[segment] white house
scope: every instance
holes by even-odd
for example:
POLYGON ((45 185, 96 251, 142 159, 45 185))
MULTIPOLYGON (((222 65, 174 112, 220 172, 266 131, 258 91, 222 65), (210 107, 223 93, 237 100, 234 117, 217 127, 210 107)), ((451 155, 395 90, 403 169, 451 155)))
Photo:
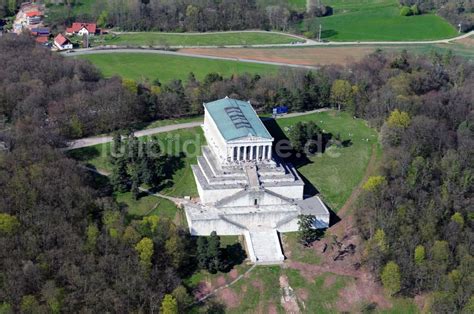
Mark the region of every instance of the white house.
POLYGON ((64 50, 73 49, 73 45, 70 40, 61 34, 59 34, 55 37, 54 42, 54 46, 59 50, 64 50))
POLYGON ((75 35, 81 36, 85 35, 94 36, 97 31, 97 27, 95 23, 73 23, 71 27, 66 29, 66 35, 70 35, 68 36, 75 35))

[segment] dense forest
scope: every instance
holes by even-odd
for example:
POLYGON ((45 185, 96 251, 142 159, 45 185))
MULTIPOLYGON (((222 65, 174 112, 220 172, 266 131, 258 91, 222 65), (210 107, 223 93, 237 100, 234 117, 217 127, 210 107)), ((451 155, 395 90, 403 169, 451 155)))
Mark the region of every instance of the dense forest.
POLYGON ((366 193, 356 212, 357 224, 363 237, 368 240, 365 260, 381 278, 384 285, 394 293, 411 296, 434 290, 432 309, 434 313, 472 313, 474 306, 474 260, 473 256, 474 190, 474 107, 474 67, 449 55, 441 56, 434 54, 430 57, 415 57, 404 53, 392 59, 377 53, 351 67, 350 79, 352 83, 364 89, 365 101, 357 102, 357 113, 381 127, 381 140, 385 151, 379 176, 371 177, 364 186, 366 193))
POLYGON ((97 70, 87 62, 64 58, 34 44, 28 36, 2 36, 0 43, 0 113, 3 123, 0 141, 7 143, 0 155, 0 308, 28 312, 39 307, 45 311, 84 312, 103 312, 156 311, 164 306, 182 309, 190 304, 190 296, 180 282, 198 267, 214 270, 219 263, 205 248, 207 244, 215 250, 216 242, 196 244, 187 232, 166 219, 144 219, 128 221, 108 191, 97 187, 94 179, 58 150, 70 138, 128 127, 137 122, 174 115, 198 114, 202 109, 202 102, 225 96, 251 100, 260 111, 266 111, 276 104, 291 105, 291 110, 304 110, 328 106, 348 111, 380 129, 385 155, 379 175, 371 178, 363 187, 366 191, 356 214, 361 235, 367 240, 365 261, 392 292, 407 296, 434 291, 433 312, 472 312, 474 283, 473 234, 473 216, 474 90, 474 66, 450 54, 417 56, 401 53, 392 56, 378 50, 361 61, 345 68, 334 66, 312 72, 291 70, 265 77, 246 75, 224 78, 213 72, 200 82, 191 74, 186 82, 175 81, 170 83, 124 81, 118 78, 103 79, 97 70))
MULTIPOLYGON (((97 184, 98 179, 78 166, 77 162, 67 157, 59 150, 70 131, 63 126, 74 120, 81 111, 91 120, 89 132, 100 132, 110 128, 123 127, 137 118, 134 114, 136 96, 129 92, 118 79, 102 80, 93 66, 81 61, 68 60, 38 46, 28 36, 2 36, 0 40, 0 59, 3 66, 0 71, 1 143, 5 142, 6 150, 0 150, 0 259, 0 312, 42 313, 47 312, 158 312, 175 313, 189 306, 193 299, 181 282, 199 267, 209 267, 198 262, 195 241, 188 232, 167 219, 154 216, 132 220, 125 215, 126 209, 118 204, 111 195, 112 187, 108 184, 97 184)), ((220 267, 229 267, 222 260, 217 238, 209 246, 204 258, 213 260, 220 267)), ((211 302, 208 310, 219 310, 219 306, 211 302)))

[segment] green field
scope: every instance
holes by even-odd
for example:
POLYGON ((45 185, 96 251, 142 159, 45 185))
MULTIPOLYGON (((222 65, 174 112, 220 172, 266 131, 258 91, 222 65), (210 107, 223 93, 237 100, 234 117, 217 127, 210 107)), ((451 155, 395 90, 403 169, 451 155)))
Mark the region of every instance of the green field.
POLYGON ((456 36, 457 32, 455 28, 442 18, 433 14, 426 14, 404 17, 399 14, 399 4, 398 0, 368 0, 364 1, 354 0, 326 0, 325 4, 331 6, 334 10, 334 14, 330 16, 306 21, 312 30, 317 30, 320 24, 322 24, 322 37, 329 40, 340 41, 402 41, 431 40, 447 38, 456 36))
POLYGON ((79 58, 89 60, 100 69, 105 77, 110 77, 116 75, 129 79, 140 81, 158 79, 162 82, 168 82, 174 79, 186 80, 190 72, 194 73, 197 79, 203 79, 208 73, 217 72, 223 76, 228 77, 234 74, 240 74, 247 73, 264 75, 270 73, 276 73, 280 67, 271 65, 223 60, 215 60, 211 59, 158 54, 144 53, 109 53, 105 54, 98 54, 77 56, 79 58))
POLYGON ((306 10, 306 0, 257 0, 257 4, 261 7, 264 7, 276 5, 287 5, 287 7, 293 10, 300 12, 305 12, 306 10))
POLYGON ((325 133, 340 134, 342 141, 350 140, 350 145, 347 147, 330 147, 325 153, 316 155, 309 158, 309 163, 298 167, 298 171, 321 193, 326 203, 336 212, 340 209, 363 178, 374 146, 374 152, 380 152, 380 148, 378 144, 378 137, 376 131, 368 127, 365 121, 360 119, 354 119, 349 113, 331 111, 285 119, 278 119, 277 122, 281 129, 285 131, 292 125, 300 121, 314 121, 325 133))
POLYGON ((134 33, 125 33, 100 36, 94 37, 93 45, 108 45, 131 46, 135 47, 144 46, 213 46, 236 45, 276 44, 286 44, 294 42, 303 42, 303 40, 290 36, 276 33, 266 32, 233 32, 211 33, 173 33, 151 32, 136 32, 134 33))

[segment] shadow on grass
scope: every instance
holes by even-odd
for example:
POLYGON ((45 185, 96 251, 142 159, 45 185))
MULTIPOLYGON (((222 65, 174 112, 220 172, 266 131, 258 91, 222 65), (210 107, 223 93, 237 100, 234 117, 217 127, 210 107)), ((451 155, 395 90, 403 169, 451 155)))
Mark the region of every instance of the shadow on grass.
POLYGON ((324 39, 330 38, 334 36, 338 35, 338 32, 334 30, 330 29, 328 30, 322 30, 321 34, 321 38, 324 39))
POLYGON ((101 152, 97 147, 92 146, 90 147, 85 147, 68 151, 67 154, 68 156, 79 161, 87 161, 100 156, 101 152))
POLYGON ((173 180, 173 175, 179 170, 183 169, 186 165, 185 160, 186 155, 182 152, 177 155, 168 155, 163 158, 165 158, 163 170, 163 176, 159 184, 149 190, 151 191, 149 192, 156 193, 166 188, 172 187, 174 183, 173 180))
POLYGON ((224 263, 224 267, 221 271, 226 273, 231 271, 235 266, 242 264, 247 257, 246 253, 241 244, 239 243, 233 243, 235 244, 228 245, 224 248, 221 248, 221 252, 223 259, 224 263))

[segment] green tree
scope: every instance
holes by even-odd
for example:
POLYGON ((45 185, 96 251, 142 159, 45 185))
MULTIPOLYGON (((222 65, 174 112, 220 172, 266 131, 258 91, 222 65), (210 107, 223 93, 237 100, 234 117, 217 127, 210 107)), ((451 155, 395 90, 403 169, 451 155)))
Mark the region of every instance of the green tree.
POLYGON ((221 262, 222 264, 221 258, 220 241, 220 237, 215 233, 217 232, 213 231, 210 236, 208 240, 208 248, 207 252, 208 256, 208 271, 211 273, 215 273, 221 269, 221 262))
POLYGON ((400 10, 400 15, 403 16, 409 16, 413 14, 410 8, 411 7, 406 6, 402 6, 400 10))
MULTIPOLYGON (((39 303, 34 295, 26 295, 22 297, 21 301, 20 308, 23 313, 37 313, 39 306, 40 306, 39 303)), ((1 310, 0 312, 1 314, 1 310)))
POLYGON ((166 294, 162 302, 161 309, 160 307, 160 312, 163 314, 177 314, 178 312, 178 305, 176 299, 170 294, 166 294))
POLYGON ((316 218, 314 215, 299 215, 298 220, 298 225, 299 239, 300 243, 305 246, 309 246, 313 242, 319 239, 323 235, 323 231, 320 229, 316 229, 314 225, 316 218))
POLYGON ((455 222, 456 223, 460 226, 463 227, 464 225, 464 219, 461 213, 458 212, 454 213, 451 217, 451 221, 455 222))
POLYGON ((102 220, 107 231, 112 238, 117 238, 119 234, 119 231, 118 231, 121 226, 121 220, 120 213, 117 211, 107 210, 103 215, 103 216, 102 220))
POLYGON ((385 177, 381 176, 370 176, 366 182, 364 183, 363 188, 366 191, 373 192, 378 190, 382 185, 386 184, 386 180, 385 177))
POLYGON ((393 261, 389 261, 383 269, 381 276, 381 279, 384 286, 390 293, 392 295, 399 291, 401 287, 401 278, 399 266, 393 261))
POLYGON ((386 238, 384 230, 380 229, 377 229, 373 237, 375 245, 377 246, 382 253, 387 253, 388 249, 388 245, 386 241, 386 238))
POLYGON ((423 245, 418 245, 415 249, 414 258, 416 266, 417 265, 422 265, 425 259, 425 249, 423 245))
POLYGON ((71 137, 75 138, 79 138, 83 136, 83 127, 82 123, 78 117, 76 116, 78 115, 74 115, 70 118, 69 125, 70 133, 71 137))
POLYGON ((126 227, 123 234, 123 240, 130 244, 135 245, 140 239, 140 235, 137 231, 133 226, 130 225, 126 227))
POLYGON ((440 263, 442 262, 445 263, 448 261, 449 257, 449 251, 448 242, 444 241, 440 241, 438 240, 434 242, 432 250, 434 260, 440 263))
POLYGON ((97 241, 97 239, 99 235, 99 231, 98 227, 94 224, 91 224, 87 227, 86 232, 87 237, 86 241, 86 245, 85 245, 87 250, 92 251, 95 249, 97 241))
POLYGON ((408 113, 406 112, 395 109, 396 110, 392 111, 388 119, 387 120, 388 125, 392 127, 395 127, 406 128, 410 125, 411 119, 408 113))
POLYGON ((133 94, 136 95, 138 91, 138 87, 136 82, 134 80, 128 79, 122 79, 122 83, 123 87, 129 91, 133 94))
POLYGON ((421 13, 417 4, 413 4, 410 8, 410 12, 411 11, 413 15, 417 15, 421 14, 421 13))
POLYGON ((197 242, 197 255, 198 267, 202 269, 206 269, 208 264, 208 242, 206 237, 198 237, 197 242))
POLYGON ((20 226, 20 224, 18 220, 15 216, 10 215, 6 213, 0 213, 0 234, 12 235, 13 234, 17 231, 20 226))
POLYGON ((152 264, 152 257, 154 253, 154 248, 153 241, 149 238, 145 237, 136 244, 135 249, 139 254, 140 261, 144 268, 149 269, 151 268, 152 264))
POLYGON ((179 285, 178 287, 173 290, 172 295, 175 299, 177 303, 178 307, 178 312, 181 313, 185 313, 186 311, 193 302, 193 297, 189 295, 186 288, 182 285, 179 285))
POLYGON ((305 148, 307 149, 308 153, 313 153, 317 151, 318 147, 321 149, 323 148, 318 146, 323 145, 322 140, 322 130, 312 121, 308 122, 299 122, 292 126, 289 132, 288 137, 291 143, 294 150, 298 152, 304 152, 305 148))
POLYGON ((104 10, 103 10, 97 19, 97 25, 100 27, 106 27, 108 18, 108 11, 104 10))
POLYGON ((167 253, 171 258, 171 263, 175 269, 180 269, 184 265, 188 258, 186 246, 186 240, 180 237, 178 233, 176 233, 171 235, 169 239, 165 243, 165 249, 167 253))
POLYGON ((113 166, 112 173, 110 178, 111 184, 114 190, 122 193, 128 191, 131 179, 128 170, 127 162, 125 157, 118 158, 113 166))
POLYGON ((9 303, 5 302, 1 302, 3 303, 0 303, 0 314, 7 314, 14 313, 12 307, 9 303))
POLYGON ((341 110, 341 107, 350 106, 351 101, 353 101, 353 90, 351 85, 347 80, 343 80, 339 79, 333 82, 331 89, 331 100, 333 104, 337 105, 338 110, 341 110))

